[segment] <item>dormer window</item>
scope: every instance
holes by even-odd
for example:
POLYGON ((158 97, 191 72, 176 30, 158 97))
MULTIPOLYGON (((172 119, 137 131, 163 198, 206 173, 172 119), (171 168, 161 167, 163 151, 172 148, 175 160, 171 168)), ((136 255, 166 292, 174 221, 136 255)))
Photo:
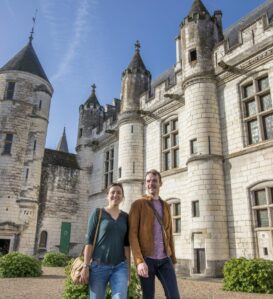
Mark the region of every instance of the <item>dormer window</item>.
POLYGON ((6 93, 5 97, 7 100, 11 100, 14 99, 15 83, 16 82, 10 81, 8 83, 7 81, 6 93))

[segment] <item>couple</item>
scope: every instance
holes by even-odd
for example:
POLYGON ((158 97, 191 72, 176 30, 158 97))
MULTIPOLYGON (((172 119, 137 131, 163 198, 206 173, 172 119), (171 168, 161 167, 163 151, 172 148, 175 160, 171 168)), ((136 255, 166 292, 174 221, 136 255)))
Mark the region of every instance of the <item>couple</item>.
POLYGON ((113 299, 127 299, 127 288, 130 281, 130 244, 140 280, 143 294, 143 299, 153 299, 155 291, 155 275, 159 279, 164 289, 166 298, 171 299, 180 299, 173 265, 176 261, 174 250, 172 231, 172 221, 170 211, 168 204, 159 197, 159 191, 162 184, 160 172, 153 170, 149 170, 145 176, 145 181, 147 194, 133 203, 129 215, 119 209, 119 205, 123 199, 124 193, 121 183, 114 183, 109 187, 107 195, 108 205, 102 211, 101 221, 97 241, 92 257, 92 262, 90 266, 92 248, 92 244, 98 219, 99 209, 97 209, 90 217, 88 224, 87 242, 84 253, 84 260, 85 266, 81 273, 81 280, 89 283, 90 295, 90 299, 104 299, 107 283, 110 282, 113 299), (89 280, 89 272, 91 269, 92 273, 89 280), (128 228, 128 217, 129 219, 129 231, 128 228))

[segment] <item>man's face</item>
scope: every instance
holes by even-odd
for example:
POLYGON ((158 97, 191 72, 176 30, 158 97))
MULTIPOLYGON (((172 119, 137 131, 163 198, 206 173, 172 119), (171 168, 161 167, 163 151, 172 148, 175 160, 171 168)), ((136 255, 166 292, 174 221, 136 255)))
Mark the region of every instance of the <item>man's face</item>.
POLYGON ((147 192, 148 195, 152 195, 155 198, 159 196, 159 191, 162 184, 161 183, 158 175, 154 175, 150 173, 146 177, 145 183, 147 192))

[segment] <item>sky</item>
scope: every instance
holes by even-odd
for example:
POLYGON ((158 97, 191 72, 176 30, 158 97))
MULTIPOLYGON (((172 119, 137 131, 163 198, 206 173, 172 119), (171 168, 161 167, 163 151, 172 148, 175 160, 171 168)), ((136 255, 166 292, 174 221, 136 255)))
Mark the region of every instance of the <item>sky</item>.
MULTIPOLYGON (((46 74, 54 89, 51 106, 46 144, 47 148, 55 149, 65 126, 69 152, 75 152, 79 113, 79 106, 84 103, 91 93, 91 85, 95 82, 97 97, 101 105, 110 104, 114 98, 120 98, 121 82, 121 75, 128 65, 133 55, 135 41, 139 40, 141 44, 141 55, 146 66, 152 75, 152 79, 156 79, 160 74, 171 67, 176 62, 175 39, 179 32, 179 25, 190 10, 193 0, 68 0, 0 0, 0 68, 28 43, 28 39, 33 23, 32 19, 37 11, 34 33, 33 46, 46 74)), ((205 6, 212 15, 215 10, 221 10, 223 14, 223 29, 227 28, 266 0, 202 0, 205 6)))

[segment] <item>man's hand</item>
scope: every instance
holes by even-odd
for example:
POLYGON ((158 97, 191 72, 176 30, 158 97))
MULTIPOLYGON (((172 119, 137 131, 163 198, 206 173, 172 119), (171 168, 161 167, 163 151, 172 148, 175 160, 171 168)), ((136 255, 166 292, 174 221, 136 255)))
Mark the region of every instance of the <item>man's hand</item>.
POLYGON ((137 265, 137 269, 138 275, 143 277, 148 278, 148 267, 146 263, 144 262, 142 263, 141 263, 137 265))

